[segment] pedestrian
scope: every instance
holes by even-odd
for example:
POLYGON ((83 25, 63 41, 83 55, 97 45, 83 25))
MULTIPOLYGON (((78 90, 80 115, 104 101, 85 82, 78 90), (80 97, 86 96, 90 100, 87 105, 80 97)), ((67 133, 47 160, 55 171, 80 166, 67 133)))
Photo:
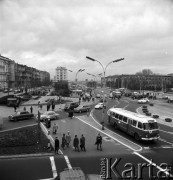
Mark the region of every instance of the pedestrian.
POLYGON ((63 134, 61 148, 62 146, 63 150, 65 149, 66 141, 66 139, 65 134, 63 134))
POLYGON ((26 107, 24 107, 23 110, 26 111, 26 107))
POLYGON ((58 155, 59 151, 59 140, 56 136, 55 141, 55 155, 57 153, 58 155))
POLYGON ((42 111, 42 104, 40 104, 40 108, 42 111))
POLYGON ((33 112, 33 107, 31 105, 30 109, 31 115, 33 112))
POLYGON ((56 134, 58 129, 58 125, 57 127, 56 123, 54 123, 53 128, 53 134, 56 134))
POLYGON ((97 150, 99 150, 99 148, 102 152, 102 136, 100 134, 100 132, 96 138, 96 143, 95 143, 97 146, 97 150))
POLYGON ((71 141, 71 136, 69 131, 68 130, 66 137, 66 144, 69 149, 69 145, 71 141))
POLYGON ((79 153, 79 140, 76 134, 75 137, 73 141, 73 145, 76 152, 76 149, 79 153))
POLYGON ((14 112, 16 112, 17 106, 15 102, 14 107, 14 112))
POLYGON ((83 134, 82 133, 80 140, 80 147, 82 152, 83 150, 86 151, 85 146, 85 138, 83 134))

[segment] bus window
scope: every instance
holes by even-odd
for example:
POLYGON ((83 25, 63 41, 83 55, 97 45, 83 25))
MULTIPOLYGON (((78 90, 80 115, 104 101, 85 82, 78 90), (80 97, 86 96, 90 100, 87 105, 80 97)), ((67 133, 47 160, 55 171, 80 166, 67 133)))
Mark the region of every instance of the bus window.
POLYGON ((158 126, 156 122, 152 123, 144 123, 143 126, 144 124, 144 129, 147 130, 158 129, 158 126))
POLYGON ((136 126, 137 122, 138 121, 133 120, 133 121, 132 125, 135 126, 136 126))
POLYGON ((128 121, 131 126, 132 124, 132 120, 130 118, 128 121))
POLYGON ((117 118, 118 120, 119 115, 117 114, 115 114, 115 118, 117 118))
POLYGON ((122 120, 123 118, 123 116, 121 115, 119 115, 119 120, 122 120))
POLYGON ((123 117, 123 121, 126 122, 127 122, 127 117, 123 117))
POLYGON ((142 123, 140 122, 138 122, 138 128, 142 129, 142 123))

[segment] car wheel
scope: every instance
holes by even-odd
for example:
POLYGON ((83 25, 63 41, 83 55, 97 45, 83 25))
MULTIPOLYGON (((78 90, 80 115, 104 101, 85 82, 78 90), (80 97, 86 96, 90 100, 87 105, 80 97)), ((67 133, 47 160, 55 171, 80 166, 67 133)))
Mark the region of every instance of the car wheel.
POLYGON ((139 135, 136 133, 134 135, 135 140, 139 141, 140 139, 139 135))

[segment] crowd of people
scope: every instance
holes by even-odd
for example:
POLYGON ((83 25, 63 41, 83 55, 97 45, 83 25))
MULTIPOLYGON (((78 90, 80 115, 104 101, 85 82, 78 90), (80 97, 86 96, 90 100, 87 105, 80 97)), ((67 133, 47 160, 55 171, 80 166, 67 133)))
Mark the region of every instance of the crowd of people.
MULTIPOLYGON (((55 154, 60 154, 60 146, 64 151, 67 148, 69 148, 72 140, 71 136, 69 130, 66 135, 65 132, 62 136, 61 143, 60 145, 60 141, 56 135, 55 139, 55 154)), ((82 133, 80 138, 78 138, 78 135, 74 135, 76 136, 74 137, 72 147, 74 150, 75 151, 79 152, 82 151, 86 152, 86 139, 84 135, 82 133)), ((95 146, 96 144, 97 146, 97 150, 103 151, 102 150, 102 137, 99 132, 96 138, 95 146)))

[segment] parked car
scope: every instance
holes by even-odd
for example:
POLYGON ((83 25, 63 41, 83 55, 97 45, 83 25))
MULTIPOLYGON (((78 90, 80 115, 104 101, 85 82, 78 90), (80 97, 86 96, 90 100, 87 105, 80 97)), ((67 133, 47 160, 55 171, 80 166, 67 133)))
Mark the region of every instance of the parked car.
POLYGON ((87 112, 90 110, 90 107, 86 105, 80 105, 76 108, 74 108, 74 112, 80 112, 78 113, 87 112))
POLYGON ((101 96, 102 95, 98 94, 97 93, 96 98, 100 98, 101 96))
POLYGON ((10 91, 8 89, 3 89, 5 90, 2 92, 7 93, 10 91))
MULTIPOLYGON (((40 121, 45 121, 47 119, 54 120, 59 119, 60 115, 59 114, 54 112, 55 111, 48 111, 44 112, 44 113, 40 115, 40 121)), ((38 120, 38 115, 36 117, 38 120)))
POLYGON ((167 102, 169 103, 173 103, 173 98, 171 97, 169 97, 167 102))
POLYGON ((29 119, 34 117, 34 114, 32 114, 27 111, 17 111, 17 112, 9 116, 8 117, 10 121, 16 121, 20 120, 29 119))
POLYGON ((71 109, 77 108, 79 106, 79 102, 68 102, 70 103, 66 103, 64 109, 64 111, 69 111, 71 109))
POLYGON ((145 98, 138 100, 139 105, 140 104, 149 103, 150 102, 149 99, 145 98))
POLYGON ((103 109, 104 104, 102 103, 98 103, 95 107, 95 109, 103 109))

